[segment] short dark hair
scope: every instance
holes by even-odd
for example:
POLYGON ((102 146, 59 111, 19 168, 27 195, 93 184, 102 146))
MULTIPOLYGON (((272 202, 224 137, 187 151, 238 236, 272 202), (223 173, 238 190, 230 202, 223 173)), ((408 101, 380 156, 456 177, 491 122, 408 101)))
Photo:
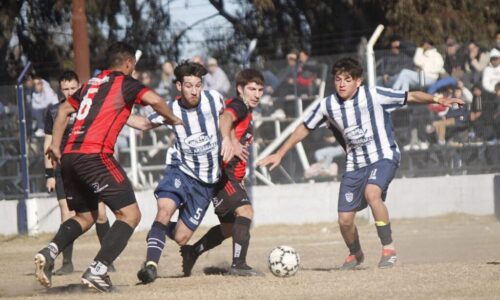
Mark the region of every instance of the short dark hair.
POLYGON ((185 60, 180 63, 174 70, 175 80, 174 78, 174 83, 178 82, 183 83, 184 77, 187 76, 193 76, 201 78, 208 73, 205 67, 198 63, 192 62, 187 61, 189 60, 185 60))
POLYGON ((497 83, 496 83, 494 88, 495 92, 499 91, 500 89, 500 82, 499 82, 497 83))
POLYGON ((64 81, 70 81, 74 80, 79 83, 79 78, 77 74, 73 71, 71 70, 67 70, 63 72, 59 78, 58 82, 60 83, 64 81))
POLYGON ((398 35, 395 34, 393 35, 389 38, 389 43, 392 43, 396 41, 401 41, 401 37, 398 35))
POLYGON ((106 53, 108 67, 113 68, 121 66, 127 59, 131 58, 135 58, 135 49, 127 43, 123 42, 116 42, 109 46, 106 53))
POLYGON ((361 78, 363 74, 363 69, 361 65, 358 61, 353 58, 349 57, 345 57, 336 61, 333 65, 331 74, 334 76, 338 75, 345 72, 355 79, 361 78))
POLYGON ((264 85, 265 82, 263 74, 259 71, 254 69, 244 69, 237 74, 235 79, 236 83, 236 91, 238 94, 238 89, 237 91, 238 86, 244 87, 248 84, 252 82, 256 82, 255 83, 260 85, 264 85))

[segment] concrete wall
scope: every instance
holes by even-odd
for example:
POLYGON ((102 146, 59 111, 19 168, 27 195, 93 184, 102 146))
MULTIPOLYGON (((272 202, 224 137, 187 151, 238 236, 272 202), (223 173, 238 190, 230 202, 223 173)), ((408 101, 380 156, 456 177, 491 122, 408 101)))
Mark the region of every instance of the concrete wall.
MULTIPOLYGON (((468 176, 452 176, 425 178, 399 179, 394 180, 391 184, 386 202, 388 206, 391 218, 407 218, 435 216, 451 213, 463 213, 479 215, 494 214, 494 190, 493 181, 494 175, 470 175, 468 176)), ((273 186, 260 186, 254 188, 255 225, 272 224, 293 224, 325 222, 332 222, 337 220, 337 200, 340 183, 336 182, 312 183, 273 186)), ((27 200, 28 216, 28 227, 31 234, 46 232, 54 232, 58 229, 60 217, 57 202, 54 198, 37 198, 27 200)), ((156 202, 152 189, 135 193, 142 213, 142 219, 137 230, 147 230, 153 222, 156 211, 156 202)), ((0 201, 0 234, 17 234, 17 201, 0 201)), ((211 206, 203 221, 202 226, 209 226, 219 223, 211 206)), ((369 212, 365 210, 360 213, 369 216, 369 212)), ((112 214, 108 212, 110 219, 114 220, 112 214)))

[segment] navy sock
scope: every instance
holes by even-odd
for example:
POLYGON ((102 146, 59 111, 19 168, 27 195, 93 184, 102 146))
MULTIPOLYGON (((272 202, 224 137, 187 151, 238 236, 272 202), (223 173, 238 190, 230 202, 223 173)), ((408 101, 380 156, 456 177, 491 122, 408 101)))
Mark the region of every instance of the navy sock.
POLYGON ((159 222, 155 221, 152 226, 148 235, 147 242, 147 252, 146 261, 152 261, 158 263, 165 245, 165 238, 167 230, 167 226, 159 222))

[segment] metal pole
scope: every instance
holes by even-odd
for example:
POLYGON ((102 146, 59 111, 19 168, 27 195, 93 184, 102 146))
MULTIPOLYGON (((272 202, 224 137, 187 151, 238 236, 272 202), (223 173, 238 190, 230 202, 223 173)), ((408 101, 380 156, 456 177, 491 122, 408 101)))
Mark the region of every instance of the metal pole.
POLYGON ((135 189, 139 185, 138 178, 138 168, 137 149, 137 145, 135 131, 134 129, 130 127, 129 130, 129 145, 130 153, 129 151, 131 164, 132 182, 132 183, 135 189))
POLYGON ((17 207, 17 217, 18 233, 23 235, 28 233, 27 214, 26 201, 29 196, 29 181, 28 158, 27 146, 26 123, 24 99, 23 80, 31 65, 29 61, 17 79, 16 85, 19 123, 19 135, 21 166, 21 174, 22 180, 23 196, 19 201, 17 207))
POLYGON ((367 43, 366 57, 367 63, 368 85, 370 87, 374 87, 376 83, 375 57, 373 47, 384 29, 384 26, 380 24, 377 27, 367 43))

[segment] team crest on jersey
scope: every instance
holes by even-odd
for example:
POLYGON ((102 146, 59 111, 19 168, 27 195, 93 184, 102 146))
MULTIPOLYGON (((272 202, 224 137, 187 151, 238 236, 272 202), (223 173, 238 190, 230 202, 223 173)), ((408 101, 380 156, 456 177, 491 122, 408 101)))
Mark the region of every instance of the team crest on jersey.
POLYGON ((356 126, 352 126, 345 129, 344 133, 349 144, 350 148, 355 148, 367 145, 368 144, 373 140, 373 136, 368 136, 366 135, 367 131, 364 129, 360 127, 355 125, 356 126))
POLYGON ((182 184, 180 179, 179 178, 175 178, 174 183, 175 188, 179 188, 181 185, 182 184))
POLYGON ((351 203, 353 200, 353 194, 352 192, 349 192, 345 193, 345 198, 348 203, 351 203))
POLYGON ((209 135, 204 132, 200 132, 191 135, 184 139, 184 143, 190 147, 184 151, 187 153, 197 155, 205 155, 211 152, 217 145, 217 141, 213 135, 209 135))

